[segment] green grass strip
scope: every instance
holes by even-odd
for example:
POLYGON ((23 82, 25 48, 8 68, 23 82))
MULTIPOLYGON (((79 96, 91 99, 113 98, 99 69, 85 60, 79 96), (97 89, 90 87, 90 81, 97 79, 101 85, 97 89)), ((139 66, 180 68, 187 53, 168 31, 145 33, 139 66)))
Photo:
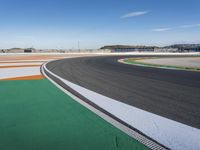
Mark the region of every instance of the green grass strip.
POLYGON ((0 81, 0 149, 3 150, 134 150, 140 150, 147 149, 146 147, 102 119, 95 114, 78 103, 56 87, 46 79, 42 80, 34 81, 0 81))

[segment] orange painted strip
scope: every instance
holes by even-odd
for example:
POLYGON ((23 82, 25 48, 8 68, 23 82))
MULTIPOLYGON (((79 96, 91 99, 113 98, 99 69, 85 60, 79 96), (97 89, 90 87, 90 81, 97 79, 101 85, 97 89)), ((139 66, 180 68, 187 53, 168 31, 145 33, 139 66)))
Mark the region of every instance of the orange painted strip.
POLYGON ((40 65, 21 65, 17 66, 0 66, 0 68, 15 68, 28 67, 33 67, 42 66, 40 65))
POLYGON ((13 78, 1 79, 4 80, 39 80, 44 79, 44 76, 40 75, 33 75, 35 76, 31 76, 17 77, 13 78))
MULTIPOLYGON (((31 61, 24 61, 22 60, 22 61, 0 61, 0 64, 4 64, 4 63, 7 64, 7 63, 35 63, 35 62, 43 63, 47 61, 35 61, 34 60, 33 61, 31 60, 31 61)), ((48 60, 47 60, 48 61, 48 60)))
POLYGON ((48 60, 49 59, 60 59, 66 57, 66 55, 60 56, 53 55, 55 56, 51 55, 53 56, 44 55, 40 55, 42 56, 2 56, 0 57, 0 61, 7 60, 5 61, 10 60, 33 60, 44 59, 48 60))

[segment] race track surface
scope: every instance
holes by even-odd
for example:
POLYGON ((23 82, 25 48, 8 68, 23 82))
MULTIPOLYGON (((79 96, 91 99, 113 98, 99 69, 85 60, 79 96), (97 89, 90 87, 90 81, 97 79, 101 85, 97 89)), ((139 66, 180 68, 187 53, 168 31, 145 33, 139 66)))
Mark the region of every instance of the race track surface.
POLYGON ((47 68, 54 73, 67 80, 86 88, 101 94, 125 103, 159 115, 168 118, 188 125, 193 127, 200 128, 200 72, 195 72, 172 70, 144 67, 122 64, 116 61, 119 59, 130 57, 141 57, 139 56, 98 56, 100 57, 95 57, 73 58, 60 60, 48 63, 47 68))

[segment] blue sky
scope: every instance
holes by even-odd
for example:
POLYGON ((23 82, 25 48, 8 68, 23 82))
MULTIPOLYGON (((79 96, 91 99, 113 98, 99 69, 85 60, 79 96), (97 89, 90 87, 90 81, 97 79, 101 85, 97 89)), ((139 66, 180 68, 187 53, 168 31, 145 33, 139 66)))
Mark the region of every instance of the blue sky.
POLYGON ((78 41, 80 42, 80 48, 98 48, 104 45, 118 44, 139 45, 143 44, 150 45, 165 45, 177 43, 200 43, 200 0, 0 0, 0 48, 23 47, 30 47, 47 49, 49 48, 66 49, 77 49, 78 41))

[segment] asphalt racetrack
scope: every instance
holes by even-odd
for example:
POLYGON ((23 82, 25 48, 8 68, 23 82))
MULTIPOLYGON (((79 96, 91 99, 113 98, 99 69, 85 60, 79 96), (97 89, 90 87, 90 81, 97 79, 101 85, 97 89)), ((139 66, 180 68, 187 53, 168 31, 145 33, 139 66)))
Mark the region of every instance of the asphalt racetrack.
POLYGON ((139 56, 99 56, 97 57, 91 57, 73 58, 60 60, 51 62, 47 64, 47 68, 54 73, 67 80, 86 88, 106 96, 136 107, 153 113, 188 125, 193 127, 200 128, 200 73, 198 72, 183 71, 163 69, 137 66, 123 64, 116 61, 119 59, 131 57, 141 57, 139 56))

